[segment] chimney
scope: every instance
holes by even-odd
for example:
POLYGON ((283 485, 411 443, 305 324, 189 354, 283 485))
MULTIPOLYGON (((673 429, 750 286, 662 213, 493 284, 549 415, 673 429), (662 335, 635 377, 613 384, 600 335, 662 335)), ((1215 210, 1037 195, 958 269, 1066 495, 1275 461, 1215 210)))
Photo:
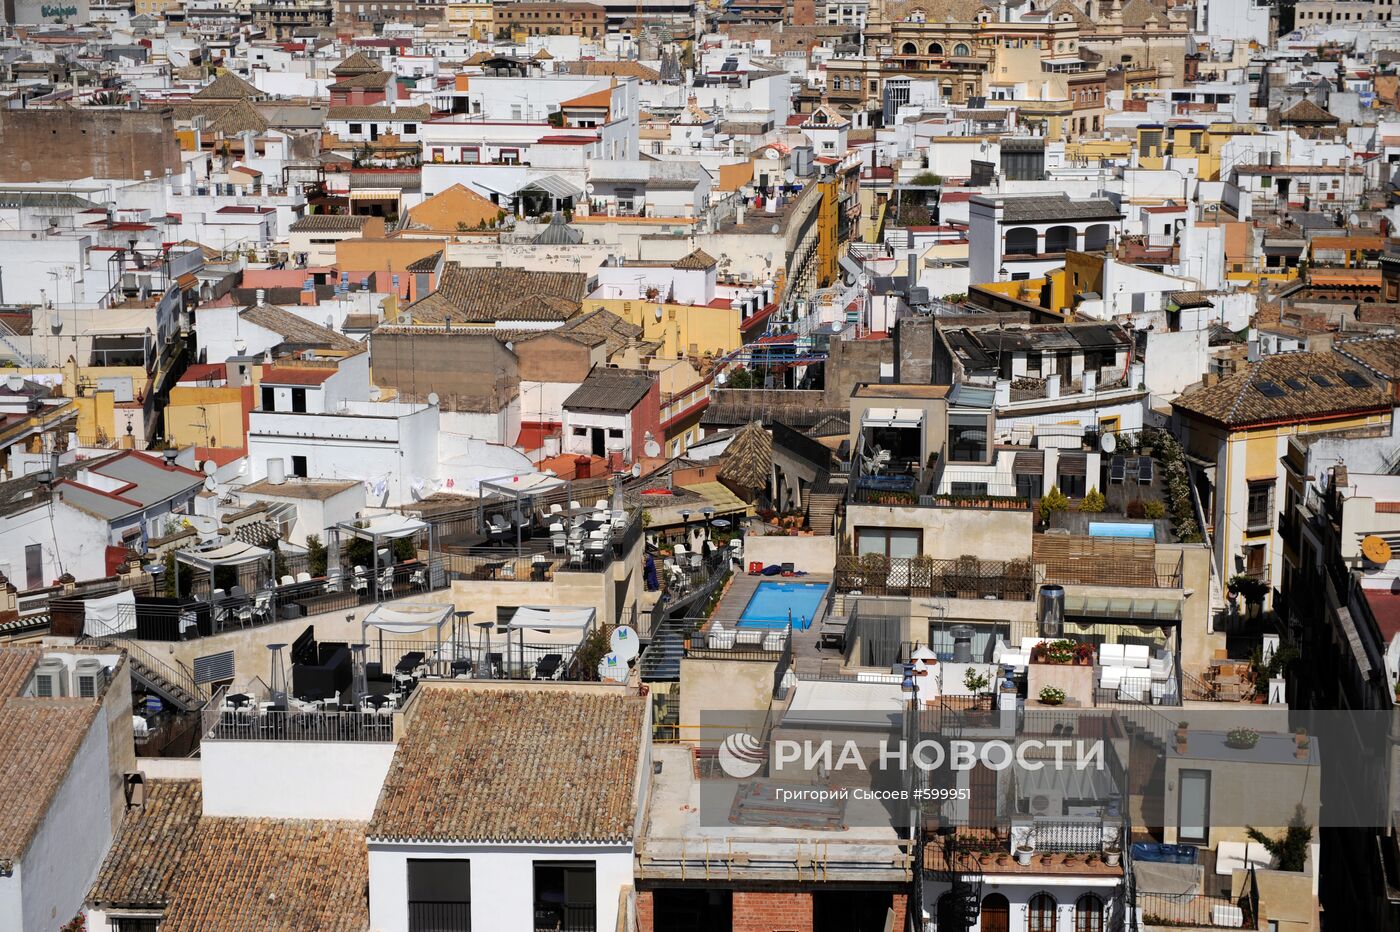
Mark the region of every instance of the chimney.
POLYGON ((1133 362, 1129 368, 1129 388, 1134 389, 1144 385, 1145 377, 1145 367, 1143 362, 1133 362))
POLYGON ((258 289, 256 292, 256 299, 255 306, 261 306, 265 304, 266 295, 264 289, 258 289))
POLYGON ((995 382, 995 403, 998 407, 1010 404, 1011 380, 1000 379, 995 382))
POLYGON ((1045 395, 1046 399, 1054 400, 1060 398, 1060 377, 1057 373, 1046 377, 1045 382, 1045 395))
POLYGON ((1096 389, 1097 375, 1097 371, 1086 367, 1082 374, 1082 390, 1084 394, 1093 393, 1096 389))

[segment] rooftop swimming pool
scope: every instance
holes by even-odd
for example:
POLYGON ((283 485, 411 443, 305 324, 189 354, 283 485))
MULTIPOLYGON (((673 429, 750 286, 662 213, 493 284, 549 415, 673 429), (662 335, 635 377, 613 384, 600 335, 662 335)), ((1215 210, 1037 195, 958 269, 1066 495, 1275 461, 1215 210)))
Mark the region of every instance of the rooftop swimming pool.
POLYGON ((780 629, 786 627, 790 620, 795 629, 806 630, 820 610, 829 585, 823 582, 773 581, 760 581, 737 623, 742 628, 780 629))
POLYGON ((1121 522, 1091 521, 1088 526, 1088 536, 1095 537, 1128 538, 1154 540, 1155 536, 1154 524, 1121 522))

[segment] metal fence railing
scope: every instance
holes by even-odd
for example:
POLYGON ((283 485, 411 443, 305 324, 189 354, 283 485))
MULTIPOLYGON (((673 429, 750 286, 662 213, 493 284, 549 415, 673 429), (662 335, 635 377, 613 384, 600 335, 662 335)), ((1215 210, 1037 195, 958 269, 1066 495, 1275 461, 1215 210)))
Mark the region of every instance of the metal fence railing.
POLYGON ((1254 928, 1254 917, 1249 897, 1236 898, 1204 894, 1177 894, 1137 893, 1136 904, 1142 926, 1221 928, 1254 928))
POLYGON ((1104 846, 1105 836, 1104 824, 1097 820, 1061 820, 1035 819, 1032 832, 1035 850, 1042 852, 1067 853, 1084 853, 1101 851, 1104 846))
POLYGON ((393 740, 392 703, 377 711, 346 711, 294 710, 276 707, 252 697, 235 709, 226 688, 220 688, 202 711, 204 741, 296 741, 319 742, 332 741, 387 742, 393 740))
POLYGON ((1030 561, 993 561, 970 557, 938 560, 929 557, 889 558, 880 554, 850 555, 837 556, 834 577, 835 589, 840 592, 858 591, 868 595, 891 595, 979 599, 988 598, 1016 601, 1030 601, 1035 588, 1036 574, 1030 561))

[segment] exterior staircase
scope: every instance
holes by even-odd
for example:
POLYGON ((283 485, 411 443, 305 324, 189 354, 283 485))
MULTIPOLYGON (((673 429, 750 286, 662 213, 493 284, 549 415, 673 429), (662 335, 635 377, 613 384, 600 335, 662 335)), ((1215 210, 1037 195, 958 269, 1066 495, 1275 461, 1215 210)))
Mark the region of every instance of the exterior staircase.
POLYGON ((129 668, 133 680, 147 691, 160 696, 162 700, 182 711, 192 711, 203 707, 208 698, 190 675, 171 667, 140 647, 123 638, 105 637, 86 640, 86 643, 122 650, 127 653, 129 668))
POLYGON ((834 532, 836 514, 845 496, 845 487, 832 482, 829 474, 823 472, 813 484, 803 489, 803 507, 806 514, 809 528, 817 535, 830 535, 834 532))

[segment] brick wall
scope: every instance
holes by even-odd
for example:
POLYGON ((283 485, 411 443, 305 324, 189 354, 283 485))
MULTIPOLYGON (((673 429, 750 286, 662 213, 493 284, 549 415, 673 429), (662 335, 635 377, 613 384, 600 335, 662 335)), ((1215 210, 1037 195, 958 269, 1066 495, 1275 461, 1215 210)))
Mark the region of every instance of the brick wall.
POLYGON ((0 149, 6 156, 0 163, 0 182, 38 182, 96 178, 139 180, 148 170, 154 178, 161 178, 167 168, 178 174, 182 167, 170 110, 68 109, 0 109, 0 149))
POLYGON ((810 893, 752 892, 735 891, 733 895, 733 932, 811 932, 813 925, 812 897, 810 893))
POLYGON ((636 892, 636 918, 637 932, 654 932, 654 901, 652 891, 644 890, 636 892))

